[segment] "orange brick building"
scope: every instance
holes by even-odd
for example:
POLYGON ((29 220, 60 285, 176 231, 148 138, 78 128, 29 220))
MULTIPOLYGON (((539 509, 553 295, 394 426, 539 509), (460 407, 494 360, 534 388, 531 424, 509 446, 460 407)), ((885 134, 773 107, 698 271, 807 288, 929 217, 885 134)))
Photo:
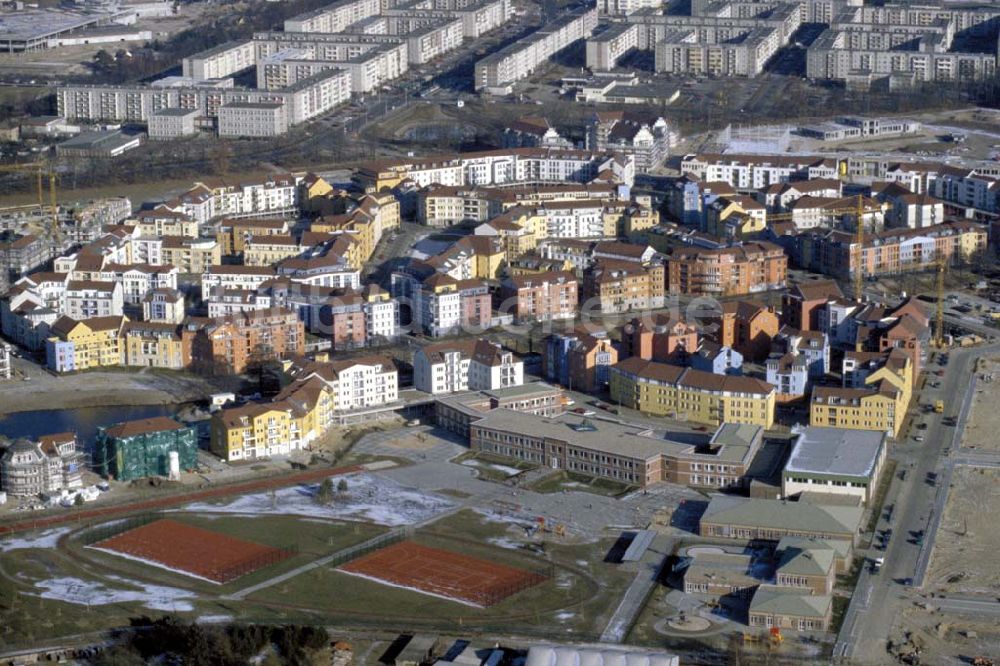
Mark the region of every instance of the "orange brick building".
POLYGON ((729 296, 743 295, 775 289, 784 288, 787 273, 788 259, 781 247, 767 242, 749 242, 736 246, 718 249, 686 248, 677 250, 668 258, 667 285, 671 294, 729 296))
POLYGON ((192 365, 197 371, 208 374, 239 374, 244 372, 250 364, 259 360, 270 360, 292 355, 302 355, 305 350, 305 336, 304 325, 293 311, 277 308, 264 310, 248 311, 199 323, 193 322, 187 325, 183 334, 191 338, 192 365))

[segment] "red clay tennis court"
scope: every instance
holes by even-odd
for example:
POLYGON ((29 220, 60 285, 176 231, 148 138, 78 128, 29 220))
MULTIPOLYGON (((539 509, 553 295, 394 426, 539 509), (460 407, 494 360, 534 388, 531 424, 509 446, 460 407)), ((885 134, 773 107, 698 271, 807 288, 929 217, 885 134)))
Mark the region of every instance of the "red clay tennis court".
POLYGON ((209 531, 171 519, 160 519, 95 543, 92 547, 188 575, 208 580, 215 583, 225 583, 262 568, 276 563, 292 555, 291 552, 209 531))
POLYGON ((359 558, 339 567, 342 571, 392 585, 408 588, 462 602, 484 607, 489 606, 545 580, 544 575, 444 550, 428 547, 409 541, 403 541, 359 558))

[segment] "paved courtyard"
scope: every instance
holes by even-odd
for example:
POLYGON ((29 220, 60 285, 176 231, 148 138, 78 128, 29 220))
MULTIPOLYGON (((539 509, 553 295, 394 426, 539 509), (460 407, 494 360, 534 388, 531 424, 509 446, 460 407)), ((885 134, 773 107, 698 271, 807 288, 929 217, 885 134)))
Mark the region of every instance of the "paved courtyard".
MULTIPOLYGON (((410 460, 412 465, 376 471, 404 485, 428 491, 451 491, 463 497, 459 501, 463 507, 473 509, 492 520, 527 526, 543 516, 547 524, 565 526, 568 536, 595 538, 606 531, 648 526, 657 512, 673 509, 683 501, 703 502, 706 496, 685 487, 669 484, 661 484, 645 491, 638 491, 619 499, 583 491, 565 491, 554 493, 539 493, 509 485, 478 479, 475 468, 449 461, 469 450, 455 435, 426 426, 407 430, 373 433, 363 438, 354 447, 354 452, 376 456, 388 456, 410 460)), ((670 532, 678 531, 676 527, 660 526, 662 530, 670 532)))

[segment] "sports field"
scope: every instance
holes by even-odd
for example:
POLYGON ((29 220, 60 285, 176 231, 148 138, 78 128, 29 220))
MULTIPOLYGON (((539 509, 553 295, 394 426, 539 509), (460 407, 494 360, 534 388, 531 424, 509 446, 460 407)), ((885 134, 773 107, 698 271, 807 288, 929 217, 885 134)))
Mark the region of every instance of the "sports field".
POLYGON ((277 563, 291 556, 293 552, 240 539, 169 519, 161 519, 93 544, 93 548, 219 584, 231 581, 257 570, 277 563))
POLYGON ((410 589, 480 607, 488 607, 510 596, 544 581, 545 577, 540 574, 408 541, 403 541, 352 561, 340 567, 343 572, 410 589))

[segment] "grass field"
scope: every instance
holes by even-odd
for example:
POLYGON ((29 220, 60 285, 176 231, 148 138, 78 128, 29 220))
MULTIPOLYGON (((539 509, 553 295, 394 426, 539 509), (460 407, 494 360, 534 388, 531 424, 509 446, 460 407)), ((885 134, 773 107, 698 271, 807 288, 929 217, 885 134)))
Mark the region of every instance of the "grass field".
POLYGON ((532 491, 543 493, 557 493, 565 490, 574 491, 588 492, 611 497, 617 497, 632 491, 634 487, 609 480, 578 474, 571 472, 563 471, 546 477, 529 486, 532 491))

